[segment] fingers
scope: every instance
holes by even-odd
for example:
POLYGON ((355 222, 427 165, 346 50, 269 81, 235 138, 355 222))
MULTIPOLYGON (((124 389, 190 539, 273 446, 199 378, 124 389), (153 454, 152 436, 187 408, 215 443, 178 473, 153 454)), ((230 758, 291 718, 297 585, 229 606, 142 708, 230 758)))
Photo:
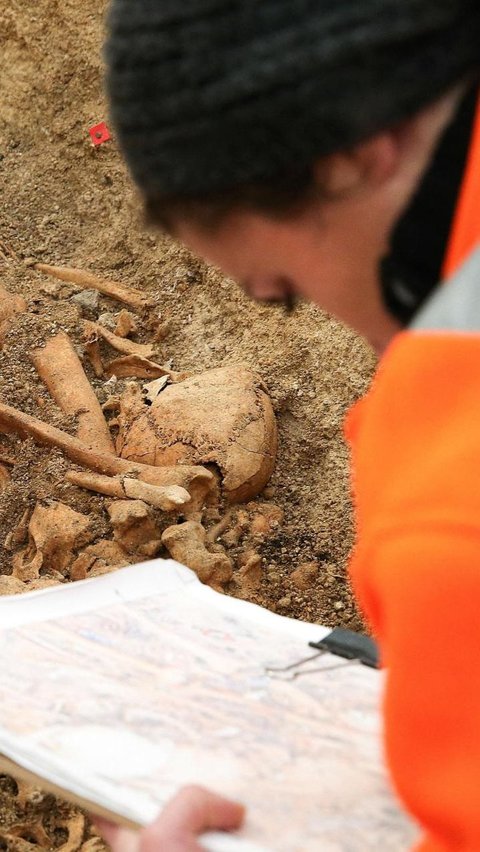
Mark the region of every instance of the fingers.
POLYGON ((194 838, 208 830, 221 830, 230 831, 240 827, 244 818, 244 808, 240 805, 223 798, 201 787, 191 786, 185 788, 166 805, 158 820, 141 833, 141 852, 158 852, 169 849, 173 852, 195 852, 201 848, 194 838))
POLYGON ((124 829, 101 818, 95 816, 91 818, 98 831, 114 852, 140 852, 140 842, 138 832, 131 831, 127 829, 124 829))

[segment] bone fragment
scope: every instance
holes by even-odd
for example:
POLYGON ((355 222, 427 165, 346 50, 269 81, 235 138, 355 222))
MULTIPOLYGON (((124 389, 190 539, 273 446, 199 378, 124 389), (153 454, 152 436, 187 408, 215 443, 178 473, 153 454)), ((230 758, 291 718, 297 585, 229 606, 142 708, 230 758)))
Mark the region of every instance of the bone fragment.
POLYGON ((135 333, 137 330, 137 324, 133 316, 129 311, 122 309, 118 315, 114 333, 121 338, 127 338, 131 333, 135 333))
POLYGON ((141 309, 146 305, 151 304, 151 299, 145 294, 133 288, 127 287, 117 282, 100 278, 86 271, 68 267, 59 267, 41 263, 35 263, 34 268, 39 271, 61 280, 75 284, 80 287, 86 289, 92 288, 97 290, 101 293, 114 299, 137 309, 141 309))
POLYGON ((230 509, 219 522, 209 529, 206 535, 206 539, 208 543, 213 543, 229 528, 232 523, 232 519, 233 513, 231 509, 230 509))
POLYGON ((205 546, 206 534, 205 530, 199 522, 193 521, 188 521, 184 523, 168 527, 162 535, 162 541, 173 558, 195 571, 201 582, 205 583, 220 590, 232 577, 232 561, 223 553, 210 553, 205 546))
POLYGON ((112 571, 125 566, 131 563, 130 557, 118 542, 107 540, 101 540, 101 541, 87 547, 77 558, 70 567, 70 580, 79 580, 94 576, 98 576, 112 571))
POLYGON ((85 338, 87 341, 92 340, 98 340, 99 337, 103 338, 111 347, 125 355, 138 355, 145 358, 150 358, 154 353, 154 347, 150 344, 141 344, 118 336, 100 324, 86 320, 85 319, 84 324, 85 338))
POLYGON ((104 374, 104 369, 98 339, 92 339, 85 342, 85 350, 96 377, 101 378, 104 374))
POLYGON ((21 593, 27 589, 23 582, 16 578, 17 577, 0 575, 0 596, 10 595, 15 594, 21 593))
POLYGON ((23 582, 38 579, 40 569, 44 568, 51 573, 58 572, 61 576, 63 571, 69 566, 73 558, 73 552, 78 546, 85 545, 93 537, 90 528, 90 519, 86 516, 75 511, 60 502, 55 502, 48 506, 36 505, 28 526, 29 542, 24 550, 15 554, 12 562, 13 568, 12 575, 23 582))
POLYGON ((142 390, 144 396, 144 400, 149 403, 152 404, 160 392, 165 388, 169 381, 169 376, 163 376, 154 380, 143 386, 142 390))
POLYGON ((22 839, 26 836, 34 839, 36 845, 40 848, 48 848, 51 844, 50 839, 43 826, 41 819, 40 817, 35 820, 29 819, 28 822, 23 823, 19 823, 9 826, 8 831, 11 837, 22 839))
POLYGON ((111 476, 131 474, 143 482, 158 486, 168 486, 175 485, 186 489, 192 498, 188 506, 189 511, 197 511, 202 508, 208 495, 216 489, 216 481, 214 475, 204 467, 191 465, 183 465, 163 467, 156 467, 119 458, 112 454, 94 450, 78 439, 38 419, 0 402, 0 432, 30 436, 42 444, 60 448, 70 460, 91 470, 111 476))
POLYGON ((110 395, 106 401, 106 402, 102 404, 102 412, 118 412, 120 409, 120 397, 115 395, 110 395))
POLYGON ((57 852, 77 852, 82 845, 83 838, 85 834, 85 825, 86 819, 84 814, 80 813, 76 813, 68 818, 64 825, 68 832, 68 840, 59 847, 57 847, 57 852))
POLYGON ((136 555, 141 558, 155 556, 162 547, 161 534, 149 512, 149 508, 143 500, 118 500, 110 504, 107 509, 114 532, 114 540, 120 544, 128 553, 136 555))
POLYGON ((46 385, 51 395, 64 412, 78 416, 78 438, 91 448, 103 452, 113 453, 114 449, 109 430, 99 402, 87 378, 69 337, 65 332, 61 332, 49 339, 44 348, 35 350, 31 354, 31 358, 40 376, 46 385))
POLYGON ((124 478, 124 487, 126 496, 133 499, 141 499, 153 506, 161 509, 165 511, 169 511, 181 508, 190 501, 190 495, 186 489, 176 485, 166 486, 162 488, 131 478, 124 478))
POLYGON ((140 500, 164 511, 177 510, 190 501, 190 494, 183 488, 175 485, 162 487, 153 485, 128 477, 114 477, 104 476, 91 472, 84 472, 70 471, 66 476, 66 480, 75 485, 109 496, 122 499, 129 498, 136 500, 140 500))
POLYGON ((12 531, 12 537, 11 542, 13 546, 17 546, 22 544, 26 542, 28 535, 28 527, 30 515, 30 511, 27 507, 23 513, 21 518, 16 526, 12 531))
POLYGON ((172 378, 178 381, 178 376, 186 374, 177 374, 145 357, 136 354, 132 354, 127 356, 116 358, 107 365, 105 369, 105 374, 109 377, 113 375, 119 378, 128 377, 133 377, 145 379, 156 379, 162 377, 172 378))

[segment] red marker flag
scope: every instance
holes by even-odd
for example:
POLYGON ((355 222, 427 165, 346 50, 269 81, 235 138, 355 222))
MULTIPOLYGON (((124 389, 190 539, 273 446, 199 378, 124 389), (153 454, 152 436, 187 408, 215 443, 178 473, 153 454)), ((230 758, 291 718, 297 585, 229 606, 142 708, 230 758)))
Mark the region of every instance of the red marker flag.
POLYGON ((105 122, 102 122, 94 126, 89 129, 89 133, 92 140, 92 144, 96 146, 100 145, 111 139, 111 135, 105 122))

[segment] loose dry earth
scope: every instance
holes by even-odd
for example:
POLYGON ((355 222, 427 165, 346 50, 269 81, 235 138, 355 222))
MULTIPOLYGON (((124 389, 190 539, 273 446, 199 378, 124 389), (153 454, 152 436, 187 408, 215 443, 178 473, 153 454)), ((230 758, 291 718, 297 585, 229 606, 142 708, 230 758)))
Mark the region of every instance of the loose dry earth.
MULTIPOLYGON (((0 401, 75 435, 79 421, 56 405, 34 367, 29 353, 62 331, 69 334, 100 404, 123 392, 132 378, 108 379, 108 374, 96 375, 85 347, 84 320, 115 326, 122 305, 104 295, 86 305, 76 299, 80 289, 48 277, 32 268, 31 261, 78 267, 143 291, 153 300, 149 307, 132 313, 138 329, 127 333, 133 342, 155 345, 155 361, 177 372, 198 373, 210 368, 246 365, 260 377, 273 403, 280 435, 276 467, 266 490, 247 504, 235 506, 211 550, 231 562, 233 574, 225 589, 286 615, 356 628, 360 624, 345 577, 345 564, 353 539, 348 483, 348 458, 340 430, 344 412, 367 388, 376 361, 363 341, 316 309, 303 304, 288 318, 281 308, 254 306, 233 284, 168 239, 144 228, 139 204, 128 180, 114 140, 94 149, 88 135, 89 127, 106 118, 100 57, 105 3, 92 0, 39 0, 35 4, 6 0, 0 4, 0 39, 3 58, 0 80, 0 286, 26 299, 26 310, 14 315, 5 327, 0 360, 0 401)), ((71 570, 79 548, 113 540, 111 500, 64 481, 72 465, 59 449, 38 448, 31 439, 0 435, 0 566, 5 590, 30 588, 32 583, 63 582, 114 566, 114 558, 85 559, 71 570), (29 519, 35 507, 51 509, 58 501, 90 520, 87 544, 80 541, 67 565, 52 565, 45 557, 34 580, 22 577, 17 565, 25 563, 25 535, 18 523, 29 519)), ((13 780, 0 776, 0 848, 22 851, 44 849, 93 852, 104 848, 79 811, 40 793, 18 788, 13 780)), ((145 519, 159 534, 182 517, 149 507, 145 519)), ((224 503, 209 508, 203 520, 209 532, 226 516, 224 503)), ((119 355, 103 339, 96 351, 104 365, 119 355)), ((124 545, 125 561, 136 560, 146 542, 124 545)), ((149 553, 168 554, 159 540, 149 553)), ((113 421, 116 412, 107 406, 106 417, 113 421)), ((114 439, 119 426, 109 422, 114 439)), ((147 380, 133 379, 140 390, 147 380)))

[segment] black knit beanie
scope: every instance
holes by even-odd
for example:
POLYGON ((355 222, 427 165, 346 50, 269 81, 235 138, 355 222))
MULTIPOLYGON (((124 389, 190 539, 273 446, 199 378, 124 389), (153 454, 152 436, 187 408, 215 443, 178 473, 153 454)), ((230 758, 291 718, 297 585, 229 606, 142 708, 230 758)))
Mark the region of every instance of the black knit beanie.
POLYGON ((113 0, 109 18, 109 34, 106 51, 108 88, 113 119, 122 148, 136 182, 145 193, 187 198, 207 195, 248 183, 267 180, 290 169, 304 167, 320 156, 348 148, 412 114, 442 94, 452 84, 480 68, 480 0, 113 0))

